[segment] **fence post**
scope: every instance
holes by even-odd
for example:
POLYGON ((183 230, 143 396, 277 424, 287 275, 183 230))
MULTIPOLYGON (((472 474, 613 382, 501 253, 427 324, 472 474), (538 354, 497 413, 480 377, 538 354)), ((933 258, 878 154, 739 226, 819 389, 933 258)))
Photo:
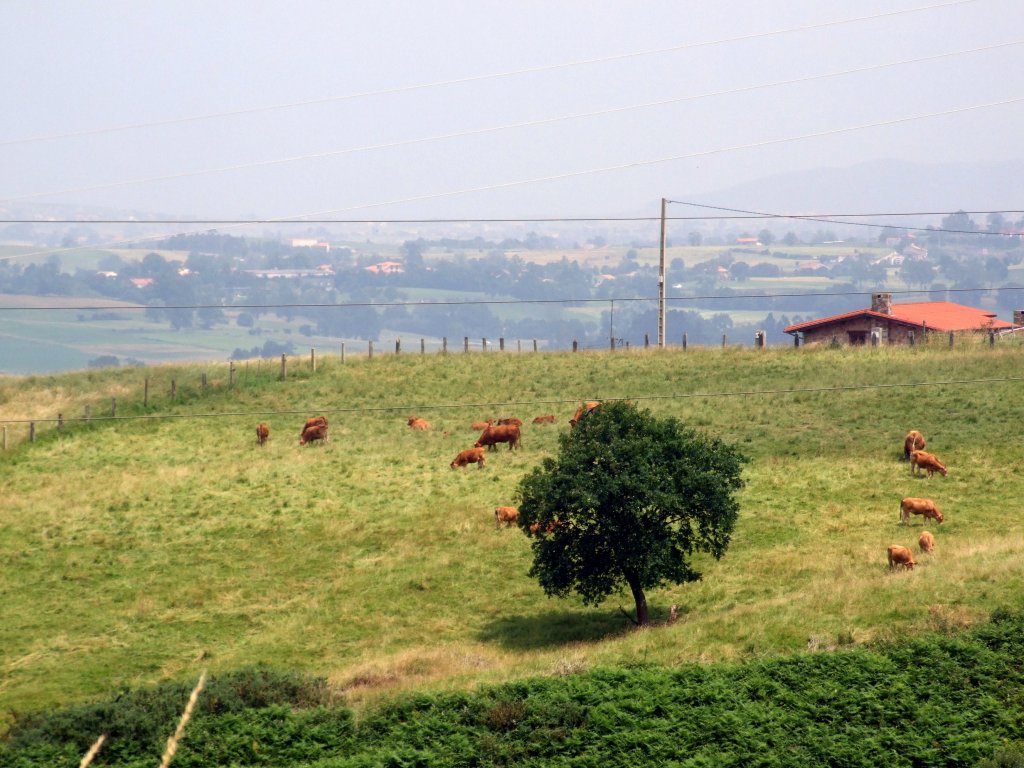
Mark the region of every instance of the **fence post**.
POLYGON ((915 335, 913 330, 909 330, 907 334, 907 338, 909 346, 915 346, 915 335))
POLYGON ((609 347, 611 351, 615 351, 616 345, 614 336, 610 336, 609 339, 610 343, 610 347, 609 347))
POLYGON ((572 350, 574 353, 578 352, 578 341, 574 339, 572 343, 572 350))
POLYGON ((504 337, 499 337, 499 351, 504 351, 505 347, 505 342, 504 337))
POLYGON ((645 333, 644 336, 644 348, 647 349, 649 348, 649 334, 645 333))
POLYGON ((311 348, 310 353, 310 360, 311 370, 314 374, 316 371, 316 357, 315 348, 311 348))
POLYGON ((465 337, 464 338, 464 352, 467 353, 469 352, 469 337, 467 336, 465 337))
POLYGON ((285 380, 287 373, 287 361, 286 354, 282 352, 280 367, 279 380, 285 380))
POLYGON ((400 338, 396 337, 395 342, 395 355, 397 356, 400 354, 401 350, 401 343, 400 338))
POLYGON ((233 387, 235 382, 235 378, 236 366, 234 361, 229 361, 229 387, 233 387))
POLYGON ((994 329, 989 329, 988 334, 989 345, 994 347, 996 337, 994 329))
POLYGON ((447 356, 448 348, 448 341, 446 336, 442 338, 442 354, 447 356))
POLYGON ((487 340, 485 336, 483 339, 482 337, 482 351, 485 352, 487 351, 487 340))
POLYGON ((340 355, 341 353, 341 363, 344 364, 345 362, 346 355, 345 342, 341 342, 340 355))
POLYGON ((57 428, 58 430, 62 430, 64 425, 62 412, 61 414, 59 411, 57 421, 57 428))
POLYGON ((373 357, 373 342, 372 340, 368 340, 368 359, 372 359, 373 357))
POLYGON ((173 402, 176 398, 176 383, 175 379, 171 380, 170 398, 173 402))
POLYGON ((6 425, 2 429, 2 447, 5 452, 8 448, 8 429, 6 425))
POLYGON ((727 335, 723 333, 722 340, 722 346, 723 350, 726 347, 727 343, 727 335))
POLYGON ((537 339, 533 339, 533 351, 536 352, 538 351, 538 346, 537 339))
POLYGON ((682 347, 683 351, 687 351, 688 341, 688 334, 684 332, 682 336, 682 347))
POLYGON ((35 422, 30 422, 29 429, 29 442, 35 442, 36 431, 35 422))
POLYGON ((425 339, 421 337, 421 355, 425 354, 425 339))
POLYGON ((952 349, 954 346, 954 340, 955 336, 953 331, 949 331, 949 347, 952 349))
POLYGON ((117 405, 116 397, 111 397, 111 417, 116 419, 117 405))
POLYGON ((207 375, 205 372, 201 374, 201 387, 204 394, 207 392, 208 386, 208 382, 207 375))
POLYGON ((86 405, 85 407, 85 411, 84 418, 87 420, 91 420, 91 405, 86 405))
POLYGON ((800 338, 799 333, 795 333, 797 334, 794 334, 794 346, 795 348, 799 348, 800 344, 800 338))
POLYGON ((521 339, 517 339, 517 352, 521 354, 522 348, 521 343, 521 339))
POLYGON ((144 378, 144 407, 148 408, 149 390, 149 378, 148 376, 144 378))

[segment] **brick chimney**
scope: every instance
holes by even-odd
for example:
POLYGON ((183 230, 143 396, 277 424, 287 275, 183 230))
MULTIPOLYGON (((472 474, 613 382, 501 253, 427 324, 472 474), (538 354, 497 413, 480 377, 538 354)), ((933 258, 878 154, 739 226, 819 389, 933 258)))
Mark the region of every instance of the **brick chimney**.
POLYGON ((1013 315, 1013 326, 1024 326, 1024 310, 1014 310, 1013 315))
POLYGON ((876 293, 872 295, 872 300, 871 311, 887 315, 891 314, 892 297, 892 293, 876 293))

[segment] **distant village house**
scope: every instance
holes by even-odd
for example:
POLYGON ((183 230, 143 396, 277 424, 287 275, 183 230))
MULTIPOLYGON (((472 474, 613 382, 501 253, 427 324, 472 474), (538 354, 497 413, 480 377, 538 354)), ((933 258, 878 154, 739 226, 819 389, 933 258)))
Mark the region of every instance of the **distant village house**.
POLYGON ((906 344, 913 336, 920 340, 923 334, 931 332, 958 332, 1009 331, 1024 324, 1024 311, 1014 312, 1014 323, 999 320, 993 312, 944 301, 936 301, 894 304, 891 293, 875 293, 869 308, 809 321, 788 326, 783 332, 793 335, 797 343, 835 343, 846 345, 871 344, 873 334, 877 334, 877 344, 906 344))

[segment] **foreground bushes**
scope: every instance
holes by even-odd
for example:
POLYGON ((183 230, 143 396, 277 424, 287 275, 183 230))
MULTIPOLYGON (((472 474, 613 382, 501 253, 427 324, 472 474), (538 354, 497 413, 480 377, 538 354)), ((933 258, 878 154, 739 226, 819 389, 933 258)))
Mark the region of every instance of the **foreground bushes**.
MULTIPOLYGON (((608 669, 557 679, 534 679, 473 693, 411 696, 375 711, 356 726, 348 709, 331 706, 324 682, 257 669, 213 679, 204 692, 175 759, 174 766, 275 766, 282 767, 522 765, 551 766, 935 766, 1018 765, 1024 722, 1024 613, 999 612, 986 624, 959 635, 920 638, 873 649, 806 654, 733 665, 608 669)), ((124 693, 110 702, 20 717, 0 748, 0 764, 13 768, 76 765, 99 732, 111 734, 94 765, 155 766, 191 689, 185 684, 124 693)))

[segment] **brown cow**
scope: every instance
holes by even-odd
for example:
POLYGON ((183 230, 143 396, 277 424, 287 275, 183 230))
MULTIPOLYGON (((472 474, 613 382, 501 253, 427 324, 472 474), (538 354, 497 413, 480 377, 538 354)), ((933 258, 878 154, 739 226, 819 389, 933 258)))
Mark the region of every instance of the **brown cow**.
POLYGON ((521 436, 520 427, 516 425, 494 425, 485 429, 475 444, 475 447, 480 447, 487 446, 488 450, 493 450, 498 443, 508 443, 510 450, 521 447, 521 436))
POLYGON ((324 415, 310 418, 305 422, 304 429, 320 425, 327 427, 328 423, 327 419, 324 415))
POLYGON ((934 454, 923 451, 913 451, 910 456, 911 468, 911 474, 916 476, 919 474, 916 469, 920 468, 926 471, 929 478, 937 471, 943 476, 947 476, 947 470, 945 466, 934 454))
POLYGON ((571 427, 575 427, 581 418, 595 409, 600 406, 600 402, 596 401, 587 401, 584 405, 577 409, 576 413, 574 415, 569 421, 571 427))
POLYGON ((259 423, 256 428, 257 439, 258 445, 263 446, 269 438, 269 429, 268 425, 264 423, 259 423))
POLYGON ((916 450, 923 450, 926 444, 925 438, 918 430, 912 430, 905 436, 904 447, 904 460, 909 460, 912 452, 916 450))
POLYGON ((923 553, 932 553, 934 549, 934 535, 928 531, 923 531, 920 535, 918 540, 920 551, 923 553))
POLYGON ((515 417, 508 417, 504 418, 499 418, 496 425, 514 425, 520 427, 523 425, 523 422, 519 419, 515 417))
POLYGON ((428 430, 432 427, 429 422, 422 418, 417 416, 414 416, 409 418, 407 423, 410 428, 414 430, 428 430))
POLYGON ((889 567, 891 571, 899 565, 911 571, 916 564, 913 559, 911 550, 906 547, 894 544, 889 546, 887 550, 889 567))
POLYGON ((329 442, 327 425, 322 423, 316 423, 305 427, 299 437, 299 446, 304 445, 316 441, 329 442))
POLYGON ((485 464, 485 453, 483 448, 475 447, 461 451, 451 463, 450 466, 453 470, 457 467, 465 467, 472 463, 476 463, 479 469, 483 468, 485 464))
POLYGON ((471 429, 478 431, 483 430, 494 424, 494 419, 489 419, 485 421, 472 422, 471 429))
POLYGON ((532 422, 534 424, 555 424, 555 416, 552 414, 549 415, 543 415, 535 417, 532 422))
POLYGON ((908 497, 902 499, 900 504, 901 514, 901 523, 908 523, 910 519, 910 514, 921 515, 926 519, 934 519, 940 524, 944 521, 944 517, 933 500, 924 498, 918 498, 908 497))
POLYGON ((496 528, 500 528, 502 524, 510 527, 518 518, 518 508, 511 506, 500 506, 495 508, 495 514, 496 528))

